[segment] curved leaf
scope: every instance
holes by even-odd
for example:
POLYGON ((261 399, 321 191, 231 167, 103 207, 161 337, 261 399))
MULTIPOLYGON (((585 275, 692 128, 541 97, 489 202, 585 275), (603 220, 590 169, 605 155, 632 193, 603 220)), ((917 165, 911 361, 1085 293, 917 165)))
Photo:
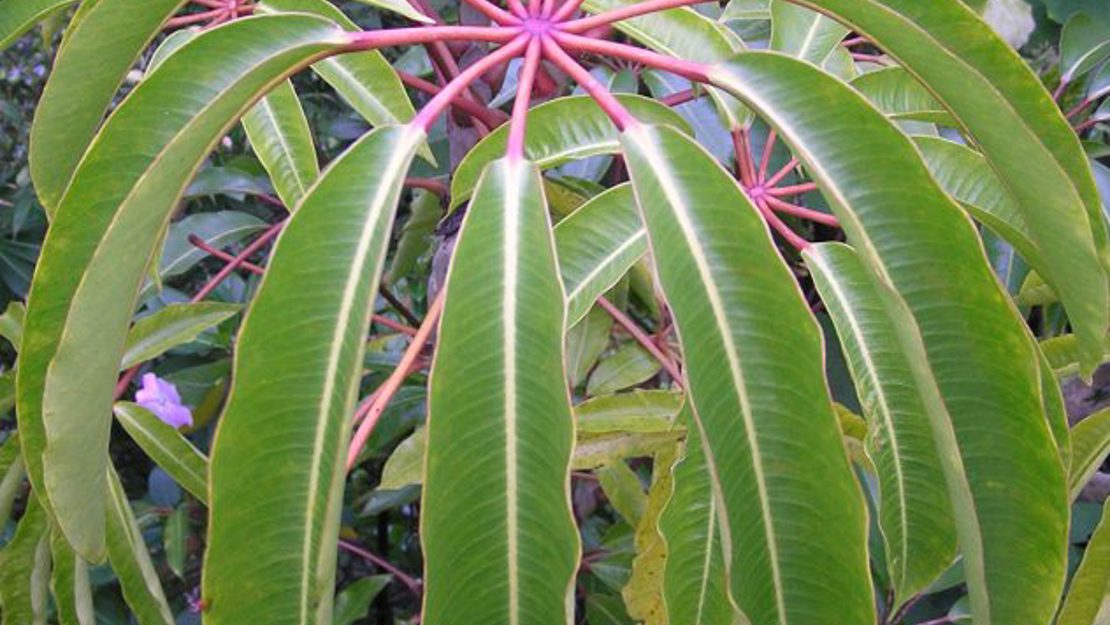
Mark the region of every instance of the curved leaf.
POLYGON ((431 380, 426 469, 421 520, 426 582, 423 614, 426 625, 450 625, 462 618, 473 623, 547 625, 565 625, 573 619, 572 592, 580 547, 569 498, 569 469, 574 437, 574 425, 563 373, 565 312, 539 170, 533 163, 503 159, 488 165, 464 219, 447 282, 445 305, 431 380))
POLYGON ((161 355, 174 347, 193 341, 204 331, 214 327, 241 312, 241 305, 216 302, 197 302, 193 303, 170 305, 136 322, 128 332, 125 351, 119 369, 126 369, 161 355))
POLYGON ((31 497, 11 539, 0 552, 0 606, 4 623, 30 624, 34 625, 45 624, 49 598, 50 563, 49 538, 49 521, 45 511, 36 498, 31 497))
POLYGON ((6 48, 38 23, 51 15, 55 12, 72 4, 76 0, 6 0, 0 13, 0 49, 6 48))
MULTIPOLYGON (((587 96, 569 96, 541 104, 528 111, 525 145, 526 157, 542 168, 550 168, 578 159, 617 152, 619 148, 618 135, 607 115, 587 96)), ((492 132, 476 145, 459 164, 452 178, 451 191, 451 208, 457 207, 469 198, 480 175, 488 164, 498 159, 505 153, 508 131, 505 125, 492 132)), ((616 95, 617 99, 636 117, 646 122, 672 125, 692 134, 688 124, 670 108, 651 99, 632 95, 616 95)))
POLYGON ((62 197, 121 83, 141 53, 159 32, 163 23, 184 4, 186 0, 99 0, 84 3, 68 30, 36 109, 30 137, 30 171, 37 195, 49 214, 55 214, 62 197))
POLYGON ((74 552, 60 531, 53 527, 50 533, 50 546, 52 563, 51 578, 51 590, 53 594, 56 613, 61 625, 95 625, 96 621, 87 563, 74 552))
POLYGON ((432 23, 433 20, 417 10, 413 5, 403 0, 358 0, 358 1, 399 14, 415 21, 425 23, 432 23))
POLYGON ((772 0, 770 4, 771 18, 771 35, 770 48, 822 67, 825 61, 848 33, 847 29, 835 21, 825 17, 819 13, 806 8, 791 4, 785 0, 772 0))
POLYGON ((879 523, 885 543, 889 573, 895 589, 894 605, 900 605, 929 586, 956 559, 956 525, 945 485, 941 461, 934 445, 924 400, 917 394, 911 370, 881 299, 858 257, 849 247, 838 244, 820 244, 804 253, 820 295, 834 321, 863 408, 868 420, 867 452, 877 471, 879 486, 879 523))
POLYGON ((663 390, 639 390, 631 392, 596 397, 577 405, 574 409, 579 434, 617 432, 666 432, 674 430, 678 421, 676 418, 683 404, 683 397, 675 392, 663 390))
POLYGON ((346 36, 322 19, 301 15, 255 17, 237 21, 201 35, 165 61, 161 68, 142 83, 108 121, 80 168, 47 235, 31 291, 18 374, 18 413, 25 455, 34 487, 48 494, 60 527, 78 552, 92 563, 104 558, 104 513, 105 473, 113 389, 136 294, 153 251, 188 180, 215 143, 255 98, 290 72, 342 45, 346 36))
POLYGON ((878 109, 893 119, 900 120, 904 119, 934 123, 955 127, 955 121, 939 101, 905 69, 900 67, 889 67, 865 73, 851 80, 849 84, 865 96, 878 109))
POLYGON ((1057 625, 1103 625, 1110 616, 1110 500, 1104 504, 1101 520, 1085 549, 1083 559, 1071 583, 1060 614, 1056 621, 1057 625))
POLYGON ((715 81, 738 95, 775 127, 807 166, 875 282, 889 285, 881 292, 922 398, 928 398, 926 405, 954 507, 975 619, 1000 625, 1048 621, 1064 579, 1064 552, 1068 513, 1061 460, 1044 416, 1036 352, 1022 320, 991 272, 972 222, 936 185, 911 142, 891 122, 840 81, 786 57, 751 52, 713 70, 715 81), (817 117, 827 120, 819 126, 811 122, 817 117), (887 167, 874 167, 879 158, 887 167))
MULTIPOLYGON (((656 453, 652 458, 652 479, 648 493, 644 500, 644 509, 637 523, 632 521, 635 527, 634 546, 636 554, 632 563, 631 575, 628 584, 621 590, 629 615, 644 625, 665 625, 669 624, 664 595, 664 571, 671 554, 659 528, 660 516, 671 499, 674 488, 673 468, 680 459, 680 444, 677 443, 656 453)), ((642 495, 639 477, 629 469, 637 490, 642 495)), ((628 468, 627 464, 622 462, 615 466, 628 468)))
POLYGON ((1068 481, 1071 500, 1075 499, 1089 480, 1099 469, 1110 453, 1110 409, 1105 409, 1087 417, 1073 427, 1071 432, 1072 448, 1072 462, 1068 481))
POLYGON ((1097 67, 1110 56, 1110 26, 1104 21, 1080 11, 1072 16, 1063 27, 1060 37, 1060 60, 1061 80, 1066 83, 1097 67))
POLYGON ((168 605, 142 533, 133 514, 125 491, 114 468, 108 467, 107 518, 107 549, 109 560, 119 582, 126 602, 140 625, 174 625, 175 621, 168 605))
POLYGON ((290 211, 294 210, 305 193, 319 174, 319 169, 314 142, 303 110, 291 82, 286 80, 271 91, 243 116, 242 122, 252 148, 267 171, 280 199, 290 211))
POLYGON ((1013 198, 1032 233, 1039 253, 1052 271, 1047 276, 1059 290, 1071 321, 1084 344, 1084 370, 1092 370, 1099 355, 1097 348, 1110 322, 1110 294, 1105 267, 1110 266, 1110 248, 1098 193, 1087 160, 1071 127, 1026 63, 967 7, 958 2, 922 2, 918 0, 795 0, 830 15, 875 42, 916 76, 950 111, 963 130, 973 137, 1013 198))
POLYGON ((336 546, 345 473, 344 458, 363 361, 364 341, 403 180, 424 133, 409 127, 385 126, 367 134, 326 171, 302 203, 278 241, 269 267, 242 328, 235 355, 234 384, 216 435, 210 461, 210 524, 202 594, 209 607, 205 621, 213 625, 251 623, 326 623, 333 603, 336 546))
POLYGON ((113 410, 118 421, 143 451, 181 486, 203 503, 207 504, 208 494, 208 459, 198 450, 175 428, 164 422, 146 408, 130 402, 117 402, 113 410))
POLYGON ((6 523, 10 517, 12 507, 16 498, 21 493, 25 472, 19 446, 18 433, 13 433, 0 446, 0 523, 6 523))
POLYGON ((687 367, 689 401, 707 448, 708 463, 721 509, 722 540, 733 598, 755 625, 831 622, 860 625, 873 622, 873 597, 867 568, 865 511, 862 495, 852 476, 822 372, 823 355, 821 334, 757 211, 731 177, 692 140, 668 127, 635 125, 622 134, 627 164, 652 247, 660 284, 672 308, 687 367))

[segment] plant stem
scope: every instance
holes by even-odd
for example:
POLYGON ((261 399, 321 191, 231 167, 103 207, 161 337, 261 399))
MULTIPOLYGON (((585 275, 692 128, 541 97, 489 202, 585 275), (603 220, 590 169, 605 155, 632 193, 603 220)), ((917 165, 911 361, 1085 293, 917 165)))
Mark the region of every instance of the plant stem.
POLYGON ((565 0, 552 16, 552 21, 556 23, 564 22, 580 8, 584 0, 565 0))
POLYGON ((770 209, 764 197, 755 199, 755 203, 762 214, 765 220, 771 227, 776 232, 792 246, 799 251, 807 249, 811 244, 806 240, 795 233, 770 209))
POLYGON ((786 202, 770 195, 763 195, 762 200, 767 203, 769 207, 777 211, 833 227, 841 226, 835 216, 810 209, 786 202))
POLYGON ((422 585, 420 581, 408 575, 386 560, 359 546, 352 542, 341 539, 338 542, 338 546, 342 549, 365 559, 392 575, 409 589, 415 596, 420 597, 422 593, 422 585))
POLYGON ((646 350, 659 361, 663 368, 674 381, 681 386, 683 382, 683 377, 677 366, 662 352, 649 335, 642 330, 634 321, 605 297, 600 297, 596 303, 604 310, 646 350))
POLYGON ((708 2, 710 0, 647 0, 638 3, 603 12, 595 15, 567 22, 559 27, 562 31, 572 33, 582 33, 603 26, 634 17, 664 10, 708 2))
POLYGON ((166 21, 165 28, 176 28, 203 22, 223 16, 227 13, 227 9, 222 7, 221 8, 199 13, 190 14, 172 18, 166 21))
POLYGON ((505 26, 518 25, 521 23, 521 19, 498 7, 487 0, 464 0, 468 4, 496 23, 505 26))
MULTIPOLYGON (((503 112, 483 106, 473 101, 465 99, 460 96, 452 99, 451 105, 465 112, 472 117, 479 118, 488 127, 495 128, 505 122, 509 118, 503 112)), ((403 71, 397 71, 398 75, 404 84, 434 96, 442 91, 441 87, 423 79, 403 71)))
POLYGON ((709 82, 707 65, 675 58, 625 44, 594 39, 560 31, 552 31, 551 36, 565 49, 578 52, 584 52, 620 58, 658 69, 670 72, 696 82, 703 83, 709 82))
POLYGON ((687 90, 676 92, 659 99, 660 103, 669 106, 677 106, 697 99, 704 95, 704 91, 697 89, 687 89, 687 90))
POLYGON ((765 143, 758 171, 757 180, 761 183, 765 182, 773 150, 777 137, 776 131, 772 129, 769 133, 765 143))
POLYGON ((769 195, 779 197, 798 195, 819 190, 817 184, 810 182, 791 186, 767 188, 765 192, 769 195))
MULTIPOLYGON (((210 245, 196 234, 190 234, 187 238, 189 243, 208 254, 226 262, 232 262, 236 259, 234 256, 210 245)), ((238 265, 249 272, 258 275, 263 275, 265 270, 261 267, 245 260, 238 265)))
POLYGON ((617 99, 587 71, 565 52, 552 38, 542 37, 544 56, 574 79, 594 100, 613 122, 621 132, 630 125, 635 123, 635 119, 617 99))
POLYGON ((503 44, 510 41, 522 32, 520 28, 513 27, 431 26, 355 32, 348 35, 347 52, 398 46, 431 43, 441 43, 449 41, 480 41, 503 44))
POLYGON ((858 53, 851 53, 852 60, 863 62, 868 62, 885 66, 890 64, 886 58, 877 55, 858 53))
POLYGON ((407 177, 404 182, 405 187, 421 189, 433 193, 442 198, 447 196, 449 192, 447 184, 434 178, 418 177, 407 177))
POLYGON ((403 302, 394 295, 386 284, 383 282, 379 284, 379 292, 389 305, 411 325, 415 327, 420 325, 421 321, 415 315, 403 302))
POLYGON ((513 107, 508 138, 506 155, 510 159, 520 160, 524 158, 525 133, 528 109, 531 101, 531 96, 542 55, 542 48, 541 37, 531 37, 525 55, 525 61, 520 73, 517 92, 513 107))
POLYGON ((788 175, 799 165, 799 161, 795 158, 793 158, 769 179, 764 183, 764 187, 767 188, 774 187, 788 175))

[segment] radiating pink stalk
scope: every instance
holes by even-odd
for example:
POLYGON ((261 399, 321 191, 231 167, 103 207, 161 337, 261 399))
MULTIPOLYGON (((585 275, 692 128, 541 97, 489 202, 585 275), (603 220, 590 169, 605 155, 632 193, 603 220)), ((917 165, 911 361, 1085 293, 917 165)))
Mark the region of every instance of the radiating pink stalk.
POLYGON ((570 33, 582 33, 629 18, 674 8, 704 3, 711 0, 648 0, 572 21, 562 24, 561 29, 570 33))
POLYGON ((798 166, 799 162, 796 158, 790 161, 768 180, 763 184, 767 188, 776 186, 780 182, 798 166))
POLYGON ((706 92, 696 89, 688 89, 683 91, 673 93, 659 99, 660 103, 669 106, 677 106, 700 98, 706 92))
POLYGON ((584 0, 564 0, 563 4, 556 10, 552 17, 552 21, 557 23, 565 21, 573 15, 581 6, 584 0))
POLYGON ((222 7, 214 10, 171 18, 165 24, 165 28, 174 28, 203 22, 226 15, 227 9, 222 7))
POLYGON ((755 201, 766 222, 771 226, 771 228, 776 232, 793 247, 801 252, 806 249, 812 244, 794 232, 780 219, 774 214, 765 201, 761 198, 755 201))
POLYGON ((555 10, 556 0, 543 0, 541 9, 540 16, 545 19, 549 19, 552 17, 555 10))
MULTIPOLYGON (((461 94, 452 100, 452 105, 474 118, 479 119, 490 128, 494 128, 507 121, 508 117, 501 111, 497 109, 488 108, 477 102, 463 98, 461 94)), ((433 96, 441 92, 442 88, 435 84, 402 71, 397 71, 398 75, 404 84, 433 96)))
POLYGON ((581 86, 594 100, 621 131, 635 123, 635 119, 610 91, 602 85, 586 70, 571 57, 550 37, 542 37, 544 57, 549 60, 565 72, 581 86))
POLYGON ((585 37, 553 29, 551 36, 564 48, 572 51, 589 53, 620 58, 658 69, 670 72, 696 82, 703 83, 709 82, 707 65, 666 56, 652 51, 624 44, 585 37))
POLYGON ((468 4, 496 23, 506 26, 518 25, 521 23, 521 19, 498 7, 487 0, 464 0, 468 4))
POLYGON ((537 17, 541 15, 542 9, 542 4, 541 0, 529 0, 528 5, 527 11, 529 16, 533 17, 537 17))
POLYGON ((352 51, 418 44, 452 41, 482 41, 502 44, 510 41, 522 32, 519 27, 481 27, 459 26, 426 26, 407 28, 356 32, 349 35, 348 51, 352 51))
POLYGON ((768 174, 769 165, 773 150, 777 137, 777 133, 772 129, 769 133, 765 143, 758 171, 757 180, 761 183, 765 181, 768 174))
POLYGON ((513 107, 507 144, 507 157, 516 160, 524 159, 524 145, 527 115, 535 80, 542 56, 542 48, 541 37, 532 37, 529 42, 518 82, 518 89, 513 107))
POLYGON ((469 84, 498 65, 508 61, 518 55, 526 48, 530 35, 523 34, 518 36, 506 45, 482 58, 464 70, 425 105, 412 121, 412 125, 427 131, 436 119, 469 84))
POLYGON ((805 183, 801 184, 783 187, 775 187, 766 189, 766 194, 778 197, 783 197, 803 194, 818 190, 816 183, 805 183))
POLYGON ((521 1, 522 0, 506 0, 507 5, 511 13, 521 19, 525 19, 528 15, 527 10, 521 1))
POLYGON ((769 195, 764 195, 762 198, 770 208, 777 211, 811 221, 834 227, 839 227, 839 222, 835 216, 810 209, 786 202, 776 197, 769 195))

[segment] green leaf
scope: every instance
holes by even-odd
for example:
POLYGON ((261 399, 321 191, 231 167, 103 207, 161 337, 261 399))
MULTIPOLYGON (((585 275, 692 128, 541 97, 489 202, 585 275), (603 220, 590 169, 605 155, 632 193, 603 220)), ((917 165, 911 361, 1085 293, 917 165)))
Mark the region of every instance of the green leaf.
POLYGON ((647 237, 636 208, 630 185, 622 184, 606 191, 589 200, 555 227, 555 241, 563 283, 567 294, 568 326, 573 326, 589 312, 595 301, 616 284, 620 279, 647 251, 647 237))
POLYGON ((705 437, 709 468, 721 509, 722 541, 734 600, 754 623, 870 623, 874 620, 872 592, 867 567, 865 510, 861 493, 852 476, 824 379, 821 334, 757 211, 730 175, 693 141, 669 128, 635 125, 622 135, 626 161, 653 250, 660 284, 670 304, 684 351, 689 397, 698 427, 705 437), (819 563, 812 557, 816 550, 823 554, 819 563))
POLYGON ((1095 349, 1110 324, 1110 298, 1105 267, 1110 266, 1107 228, 1089 165, 1073 130, 1027 64, 968 8, 957 2, 921 2, 917 0, 805 0, 804 4, 829 15, 867 36, 920 80, 946 106, 963 129, 969 133, 1008 190, 1034 236, 1034 241, 1046 265, 1052 268, 1049 281, 1058 286, 1071 321, 1085 346, 1084 371, 1090 371, 1099 355, 1095 349))
POLYGON ((250 235, 266 228, 267 224, 251 214, 239 211, 219 211, 192 214, 170 225, 161 257, 159 273, 163 280, 183 274, 209 255, 188 241, 188 237, 193 234, 212 247, 221 248, 237 242, 250 235))
POLYGON ((630 392, 596 397, 577 405, 575 409, 578 433, 589 434, 616 432, 666 432, 674 430, 676 426, 676 418, 683 403, 682 395, 671 391, 659 390, 637 390, 630 392))
MULTIPOLYGON (((695 428, 686 438, 684 458, 673 468, 673 493, 659 519, 659 531, 665 541, 668 552, 663 574, 662 593, 670 623, 696 625, 735 625, 742 618, 731 603, 718 521, 719 511, 700 434, 695 428)), ((682 423, 693 424, 693 418, 687 408, 679 419, 682 423)))
POLYGON ((140 448, 181 486, 203 503, 207 503, 208 495, 207 481, 208 459, 190 443, 177 429, 163 421, 147 409, 131 402, 117 402, 113 409, 116 418, 140 448))
POLYGON ((184 579, 184 570, 186 554, 186 543, 189 531, 188 509, 184 506, 179 506, 168 516, 163 527, 163 543, 167 564, 178 578, 184 579))
POLYGON ((647 507, 648 498, 644 491, 638 475, 622 460, 595 469, 595 475, 601 488, 612 507, 631 525, 635 527, 639 525, 647 507))
POLYGON ((770 48, 811 63, 820 68, 848 33, 848 29, 815 11, 780 0, 772 0, 770 4, 772 31, 770 48))
POLYGON ((38 198, 51 217, 57 212, 63 196, 119 87, 142 52, 161 29, 164 22, 184 4, 185 0, 98 0, 84 3, 67 31, 36 109, 30 137, 30 170, 38 198))
POLYGON ((9 46, 36 24, 71 4, 76 0, 6 0, 0 15, 0 50, 9 46))
MULTIPOLYGON (((19 370, 19 419, 29 471, 37 491, 47 493, 60 527, 80 555, 95 563, 104 556, 104 494, 112 396, 138 288, 157 243, 189 178, 209 151, 240 114, 267 88, 308 62, 341 46, 346 36, 321 19, 301 14, 240 20, 201 35, 165 61, 160 70, 141 83, 107 123, 74 177, 46 239, 31 293, 19 370)), ((81 24, 90 24, 95 12, 81 24)), ((66 49, 76 49, 76 39, 66 49)))
POLYGON ((1084 13, 1077 13, 1070 18, 1064 26, 1060 36, 1060 62, 1061 80, 1067 83, 1097 67, 1110 56, 1110 27, 1103 21, 1084 13))
MULTIPOLYGON (((1076 375, 1079 369, 1079 348, 1075 335, 1068 334, 1051 338, 1041 342, 1040 347, 1055 375, 1060 378, 1076 375)), ((1103 355, 1100 364, 1110 361, 1110 336, 1103 344, 1103 355)))
POLYGON ((278 195, 289 211, 293 211, 307 190, 319 174, 319 169, 314 142, 305 114, 291 82, 287 80, 278 85, 243 116, 242 122, 252 148, 267 171, 278 195))
POLYGON ((771 0, 730 0, 721 15, 720 21, 725 22, 737 20, 767 20, 771 19, 771 15, 770 8, 771 0))
POLYGON ((159 356, 173 348, 193 341, 206 330, 215 327, 239 313, 241 309, 241 305, 215 302, 197 302, 193 303, 170 305, 136 322, 129 331, 120 369, 126 369, 159 356))
POLYGON ((642 347, 638 343, 630 341, 620 345, 612 355, 602 359, 590 377, 587 386, 587 394, 592 396, 609 394, 642 383, 657 374, 661 368, 661 364, 642 347))
POLYGON ((416 265, 417 261, 430 250, 435 240, 435 229, 444 212, 439 195, 423 190, 417 190, 409 207, 409 215, 403 227, 387 276, 387 282, 394 283, 408 275, 416 265))
POLYGON ((49 521, 46 513, 35 497, 28 499, 27 509, 18 524, 14 535, 0 553, 0 607, 5 625, 9 623, 21 625, 46 625, 49 595, 50 570, 51 566, 50 555, 49 521))
POLYGON ((1093 475, 1099 469, 1110 453, 1110 409, 1106 409, 1088 416, 1073 427, 1071 432, 1072 450, 1072 462, 1068 481, 1070 496, 1070 500, 1074 500, 1093 475))
POLYGON ((879 489, 879 524, 885 544, 889 574, 895 588, 894 605, 899 606, 929 586, 955 559, 957 550, 954 514, 946 489, 941 462, 933 442, 925 401, 917 393, 911 368, 877 290, 855 252, 845 245, 820 243, 804 254, 822 299, 834 321, 868 424, 866 450, 877 471, 879 489))
POLYGON ((8 306, 0 317, 0 336, 8 340, 16 352, 20 351, 23 329, 24 320, 26 311, 24 304, 18 301, 12 301, 8 306))
POLYGON ((53 527, 50 533, 50 547, 52 563, 51 578, 51 590, 53 594, 56 613, 61 625, 95 625, 96 621, 93 605, 92 591, 90 585, 88 564, 74 552, 60 531, 53 527))
POLYGON ((388 585, 392 578, 390 575, 377 575, 361 578, 352 583, 337 595, 333 612, 332 625, 350 625, 356 621, 366 617, 370 606, 377 595, 388 585))
POLYGON ((612 317, 598 306, 593 306, 582 320, 570 327, 566 334, 566 347, 567 353, 566 366, 567 378, 571 388, 578 388, 593 368, 599 358, 609 344, 613 323, 612 317))
POLYGON ((403 0, 357 0, 360 2, 393 12, 418 22, 429 24, 434 22, 433 20, 415 9, 413 5, 403 0))
POLYGON ((905 69, 900 67, 889 67, 863 74, 851 80, 850 85, 861 93, 877 108, 885 114, 895 120, 911 120, 955 126, 955 122, 939 101, 905 69))
POLYGON ((635 621, 627 614, 623 601, 620 597, 590 591, 586 599, 586 606, 587 622, 591 625, 636 625, 635 621))
POLYGON ((622 591, 629 615, 646 625, 668 625, 668 617, 664 597, 664 573, 667 561, 671 554, 670 546, 665 542, 659 527, 660 518, 673 493, 673 467, 678 460, 679 444, 654 454, 653 463, 653 477, 643 512, 635 526, 634 544, 636 551, 629 582, 622 591))
POLYGON ((573 581, 579 558, 579 540, 569 502, 569 470, 575 430, 563 373, 565 309, 539 169, 532 163, 503 159, 490 164, 479 183, 464 220, 447 282, 445 304, 431 380, 428 426, 428 454, 421 523, 425 570, 424 624, 443 625, 456 622, 461 614, 474 623, 565 624, 571 620, 573 581))
POLYGON ((622 432, 599 434, 585 434, 579 439, 574 451, 572 466, 573 470, 589 470, 612 464, 619 461, 635 458, 645 458, 668 449, 685 437, 683 429, 664 432, 622 432))
POLYGON ((13 433, 0 446, 0 525, 6 524, 10 517, 12 507, 16 498, 22 490, 24 474, 23 460, 20 451, 18 433, 13 433))
MULTIPOLYGON (((1036 352, 1024 323, 988 267, 976 230, 960 209, 936 185, 911 142, 888 120, 842 82, 785 57, 754 53, 739 57, 714 71, 715 80, 728 86, 771 123, 794 148, 821 189, 875 283, 887 285, 880 290, 920 394, 924 398, 952 500, 976 619, 997 625, 1049 621, 1063 580, 1067 506, 1062 464, 1044 415, 1036 352), (845 158, 843 146, 850 142, 858 158, 845 158), (876 169, 874 159, 881 159, 888 166, 876 169), (813 125, 818 115, 827 122, 813 125)), ((939 4, 917 5, 927 12, 939 4)))
POLYGON ((127 496, 114 468, 108 466, 107 549, 109 560, 122 589, 124 597, 139 625, 174 625, 175 621, 169 607, 141 531, 133 513, 127 496))
POLYGON ((399 490, 407 486, 423 483, 423 476, 427 437, 424 427, 418 427, 393 450, 382 469, 382 476, 378 488, 382 490, 399 490))
POLYGON ((197 36, 202 32, 202 26, 191 26, 193 27, 184 28, 177 30, 170 34, 160 43, 151 56, 144 73, 149 75, 167 58, 197 36))
MULTIPOLYGON (((587 96, 569 96, 541 104, 529 110, 526 124, 525 151, 527 158, 542 168, 555 167, 571 161, 597 155, 615 153, 619 150, 618 133, 605 113, 587 96)), ((476 145, 459 164, 452 178, 451 189, 451 208, 455 208, 469 198, 480 175, 489 163, 499 158, 505 153, 508 129, 502 126, 492 132, 476 145)), ((682 118, 668 107, 648 98, 631 95, 616 95, 617 99, 638 119, 649 123, 670 124, 692 135, 692 131, 682 118)))
POLYGON ((1061 611, 1056 623, 1060 625, 1102 625, 1110 615, 1110 500, 1104 504, 1101 520, 1085 549, 1083 559, 1071 583, 1061 611))

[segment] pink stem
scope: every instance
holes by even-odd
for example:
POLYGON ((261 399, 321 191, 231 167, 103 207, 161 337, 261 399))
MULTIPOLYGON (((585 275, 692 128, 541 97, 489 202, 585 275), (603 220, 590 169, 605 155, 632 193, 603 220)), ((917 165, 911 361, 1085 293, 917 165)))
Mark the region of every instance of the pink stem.
POLYGON ((420 597, 422 593, 421 583, 417 580, 408 575, 386 560, 351 542, 340 539, 337 545, 342 549, 371 562, 385 571, 393 575, 396 579, 400 581, 416 596, 420 597))
POLYGON ((523 20, 528 16, 527 10, 521 1, 522 0, 507 0, 507 4, 512 14, 523 20))
POLYGON ((482 58, 464 70, 441 91, 428 102, 412 121, 412 125, 427 131, 436 119, 469 84, 499 64, 507 61, 521 53, 527 45, 530 35, 525 34, 517 37, 499 49, 482 58))
POLYGON ((848 47, 869 43, 867 39, 860 36, 851 38, 847 39, 841 42, 841 45, 848 47))
POLYGON ((1095 101, 1094 99, 1088 97, 1083 100, 1073 108, 1066 113, 1066 117, 1069 119, 1078 115, 1095 101))
POLYGON ((705 83, 709 82, 707 65, 666 56, 649 50, 615 42, 592 39, 565 32, 552 31, 552 37, 565 49, 578 52, 584 52, 620 58, 658 69, 670 72, 696 82, 705 83))
POLYGON ((542 7, 540 16, 545 19, 550 19, 555 9, 555 0, 542 0, 542 7))
MULTIPOLYGON (((474 101, 465 99, 460 96, 455 97, 450 104, 474 118, 479 119, 490 128, 495 128, 508 120, 507 116, 500 110, 488 108, 474 101)), ((441 92, 442 88, 435 84, 402 71, 397 71, 398 75, 404 84, 434 96, 441 92)))
POLYGON ((749 189, 757 185, 744 129, 736 128, 731 131, 733 145, 736 163, 736 170, 741 182, 744 187, 749 189))
POLYGON ((585 90, 621 131, 635 123, 635 119, 617 99, 587 71, 565 52, 552 38, 542 37, 543 49, 545 57, 565 72, 585 90))
POLYGON ((768 170, 773 150, 777 137, 776 133, 772 128, 768 135, 761 158, 757 179, 761 183, 765 181, 768 174, 768 170))
POLYGON ((285 224, 284 220, 272 226, 255 240, 244 248, 233 260, 226 265, 195 294, 192 301, 199 302, 206 297, 242 263, 278 235, 285 224))
POLYGON ((166 28, 174 28, 193 24, 203 22, 223 16, 227 13, 227 8, 220 8, 209 11, 176 17, 168 20, 165 25, 166 28))
POLYGON ((1070 83, 1070 80, 1067 78, 1062 78, 1057 88, 1053 93, 1053 100, 1058 102, 1064 94, 1066 90, 1070 83))
POLYGON ((514 27, 497 28, 491 27, 446 26, 425 26, 418 27, 357 32, 349 35, 348 51, 355 51, 388 47, 430 43, 442 43, 448 41, 482 41, 503 44, 510 41, 522 32, 520 28, 514 27))
POLYGON ((541 37, 532 37, 529 42, 525 56, 524 64, 521 70, 516 97, 513 108, 507 144, 507 157, 511 159, 520 160, 524 158, 525 133, 528 109, 536 77, 542 56, 542 48, 541 37))
POLYGON ((706 92, 696 89, 690 89, 677 92, 659 99, 659 102, 667 106, 678 106, 697 99, 701 97, 706 92))
POLYGON ((608 25, 623 20, 638 16, 674 8, 703 3, 710 0, 649 0, 615 9, 565 23, 560 28, 566 32, 573 33, 581 33, 589 31, 600 26, 608 25))
POLYGON ((541 15, 542 8, 542 4, 541 0, 529 0, 528 5, 527 12, 530 17, 537 17, 541 15))
POLYGON ((569 18, 580 8, 584 0, 565 0, 551 18, 553 22, 558 23, 566 21, 569 18))
POLYGON ((803 184, 781 187, 766 188, 765 192, 769 195, 778 197, 793 196, 816 191, 818 188, 815 183, 803 183, 803 184))
POLYGON ((881 56, 861 53, 851 53, 852 60, 863 62, 868 62, 880 65, 889 65, 888 60, 881 56))
POLYGON ((839 227, 839 223, 835 216, 805 208, 791 203, 786 202, 776 197, 769 195, 763 195, 762 200, 766 202, 769 207, 777 211, 794 216, 833 227, 839 227))
POLYGON ((496 23, 505 26, 520 25, 521 19, 498 7, 487 0, 463 0, 496 23))
POLYGON ((764 188, 774 187, 800 164, 796 158, 790 161, 768 180, 764 184, 764 188))
POLYGON ((761 198, 756 200, 756 204, 768 224, 793 247, 800 251, 807 249, 810 245, 810 243, 792 231, 785 223, 780 220, 761 198))
POLYGON ((1077 134, 1085 131, 1093 127, 1098 124, 1105 122, 1110 121, 1110 119, 1105 118, 1101 117, 1097 117, 1088 120, 1080 124, 1075 127, 1075 131, 1077 134))

